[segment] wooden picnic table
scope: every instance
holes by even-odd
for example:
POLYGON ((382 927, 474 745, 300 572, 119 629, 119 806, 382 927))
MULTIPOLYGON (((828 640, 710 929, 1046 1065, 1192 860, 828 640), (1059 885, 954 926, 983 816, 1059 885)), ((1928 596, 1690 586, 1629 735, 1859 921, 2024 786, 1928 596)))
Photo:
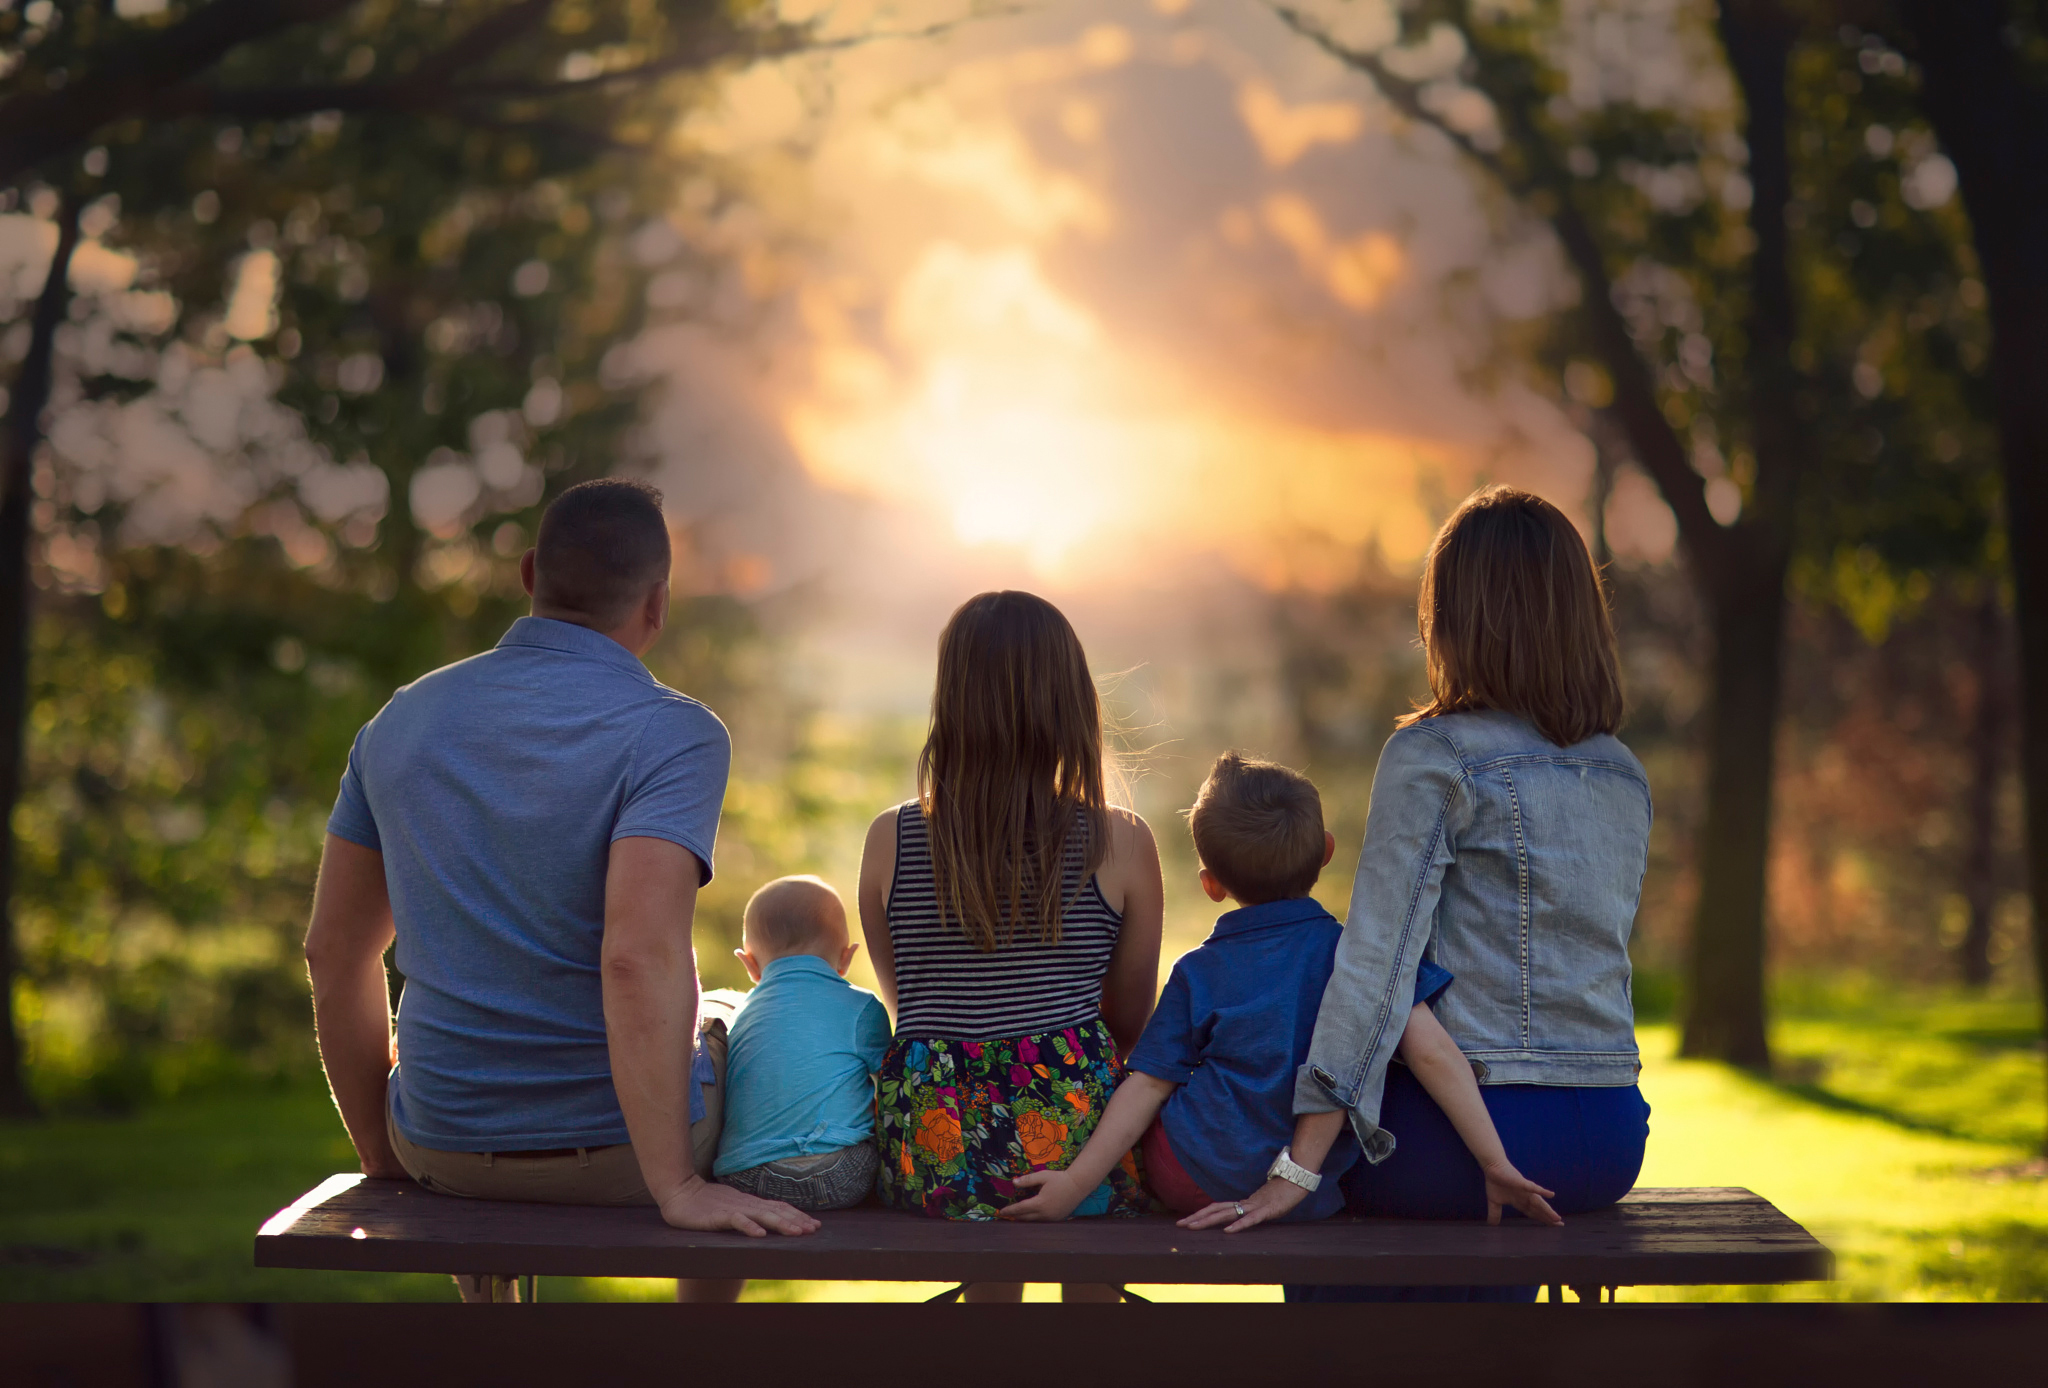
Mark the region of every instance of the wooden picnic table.
POLYGON ((1640 1189, 1610 1209, 1570 1216, 1563 1227, 1339 1218, 1305 1224, 1273 1224, 1239 1235, 1181 1230, 1167 1216, 1032 1224, 947 1222, 868 1207, 828 1214, 812 1236, 760 1238, 670 1229, 648 1208, 606 1208, 469 1200, 432 1194, 409 1182, 337 1174, 273 1216, 255 1236, 255 1264, 263 1267, 516 1276, 1179 1284, 1524 1285, 1573 1286, 1585 1301, 1617 1286, 1782 1283, 1831 1277, 1832 1254, 1808 1232, 1755 1193, 1740 1188, 1640 1189))

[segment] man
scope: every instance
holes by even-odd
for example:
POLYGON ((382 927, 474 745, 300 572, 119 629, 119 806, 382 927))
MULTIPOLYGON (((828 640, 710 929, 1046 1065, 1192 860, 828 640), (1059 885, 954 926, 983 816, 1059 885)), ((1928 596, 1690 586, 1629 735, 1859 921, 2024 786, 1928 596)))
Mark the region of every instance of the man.
POLYGON ((433 672, 401 689, 356 738, 329 826, 306 944, 318 1040, 332 1093, 366 1172, 464 1196, 590 1204, 652 1204, 677 1228, 803 1235, 818 1227, 810 1215, 709 1182, 691 1148, 690 1125, 701 1114, 703 1066, 694 1066, 699 995, 691 933, 697 891, 712 875, 712 848, 731 757, 726 729, 706 707, 657 683, 640 662, 667 620, 670 546, 659 492, 639 482, 604 479, 569 489, 548 508, 520 572, 533 606, 491 651, 433 672), (382 952, 394 940, 406 983, 394 1038, 382 952))

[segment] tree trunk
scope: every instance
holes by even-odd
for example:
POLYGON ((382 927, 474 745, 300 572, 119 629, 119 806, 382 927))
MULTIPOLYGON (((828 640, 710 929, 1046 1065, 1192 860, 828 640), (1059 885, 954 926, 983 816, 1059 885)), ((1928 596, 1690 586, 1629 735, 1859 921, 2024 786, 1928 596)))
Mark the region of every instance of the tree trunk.
POLYGON ((1957 961, 1962 982, 1971 989, 1982 989, 1992 981, 1990 949, 1997 898, 1998 793, 2006 765, 2009 707, 2004 654, 2006 621, 1995 585, 1988 585, 1977 613, 1975 664, 1977 686, 1969 733, 1971 772, 1967 820, 1968 840, 1963 867, 1963 893, 1969 910, 1966 931, 1958 946, 1957 961))
POLYGON ((1691 941, 1680 1054, 1762 1069, 1769 1065, 1764 995, 1766 933, 1764 929, 1784 615, 1785 558, 1759 566, 1746 588, 1720 595, 1711 610, 1715 649, 1708 733, 1706 815, 1699 841, 1699 895, 1691 941))
POLYGON ((42 440, 42 414, 50 399, 54 362, 54 338, 69 309, 68 267, 79 238, 77 199, 67 196, 60 205, 58 243, 34 312, 31 343, 10 391, 3 465, 5 493, 0 499, 0 1115, 31 1116, 36 1110, 26 1084, 21 1043, 14 1012, 14 994, 19 968, 13 913, 15 844, 10 822, 21 788, 24 757, 31 586, 29 564, 34 456, 42 440))
POLYGON ((2021 773, 2025 799, 2025 849, 2032 906, 2033 951, 2041 997, 2048 1005, 2048 541, 2048 357, 2048 135, 2048 91, 2031 81, 2014 52, 2012 9, 2000 0, 1909 0, 1902 8, 1923 73, 1923 103, 1945 151, 1954 163, 1985 283, 1993 342, 1991 368, 2001 442, 2021 681, 2021 773))
MULTIPOLYGON (((1580 205, 1560 150, 1551 145, 1516 57, 1501 83, 1488 86, 1482 45, 1477 81, 1495 104, 1505 140, 1520 157, 1508 164, 1447 123, 1417 84, 1399 76, 1376 53, 1351 50, 1289 7, 1275 6, 1283 21, 1370 79, 1402 115, 1438 130, 1516 198, 1549 221, 1581 286, 1578 308, 1588 347, 1605 364, 1615 390, 1604 416, 1674 512, 1690 575, 1716 630, 1708 760, 1708 802, 1699 855, 1702 888, 1691 951, 1683 1053, 1760 1067, 1768 1064, 1763 991, 1766 864, 1787 571, 1797 494, 1810 452, 1798 399, 1806 384, 1791 358, 1796 322, 1786 217, 1790 196, 1788 63, 1797 28, 1780 0, 1723 0, 1718 25, 1744 102, 1753 194, 1749 217, 1757 248, 1751 258, 1747 396, 1757 465, 1754 485, 1738 524, 1723 528, 1712 515, 1686 442, 1662 410, 1656 364, 1640 352, 1619 309, 1601 236, 1580 205)), ((1454 10, 1471 38, 1470 6, 1454 10)))
POLYGON ((1775 0, 1723 0, 1717 23, 1732 72, 1743 95, 1753 197, 1750 222, 1757 243, 1750 262, 1748 369, 1756 474, 1740 525, 1720 549, 1719 564, 1703 566, 1715 647, 1709 727, 1707 804, 1698 864, 1700 891, 1694 923, 1680 1053, 1765 1070, 1770 1062, 1764 995, 1770 834, 1786 596, 1798 485, 1810 454, 1799 400, 1801 374, 1791 361, 1797 321, 1786 210, 1792 197, 1787 79, 1795 28, 1775 0))

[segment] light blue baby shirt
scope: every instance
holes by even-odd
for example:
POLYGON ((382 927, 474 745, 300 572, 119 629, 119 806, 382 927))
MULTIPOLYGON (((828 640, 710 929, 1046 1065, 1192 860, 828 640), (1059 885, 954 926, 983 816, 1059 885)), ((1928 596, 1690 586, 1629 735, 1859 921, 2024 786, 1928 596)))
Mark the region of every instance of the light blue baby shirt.
POLYGON ((714 1173, 721 1176, 776 1161, 837 1150, 870 1139, 873 1133, 873 1075, 879 1068, 892 1036, 888 1014, 876 995, 845 982, 824 959, 797 954, 769 962, 730 1028, 724 1126, 714 1173))

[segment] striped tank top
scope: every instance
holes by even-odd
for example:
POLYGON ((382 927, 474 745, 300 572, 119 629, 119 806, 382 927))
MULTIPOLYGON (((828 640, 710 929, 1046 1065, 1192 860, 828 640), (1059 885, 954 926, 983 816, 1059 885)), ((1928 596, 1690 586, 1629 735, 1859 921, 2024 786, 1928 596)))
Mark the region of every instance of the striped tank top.
POLYGON ((984 953, 945 920, 936 896, 927 822, 914 800, 898 808, 895 873, 887 908, 897 987, 897 1035, 983 1041, 1036 1035, 1086 1023, 1099 1015, 1103 982, 1121 924, 1121 916, 1110 908, 1092 876, 1075 896, 1085 858, 1085 845, 1078 834, 1069 844, 1060 893, 1065 906, 1058 943, 1043 944, 1032 930, 1021 930, 1009 945, 984 953))

